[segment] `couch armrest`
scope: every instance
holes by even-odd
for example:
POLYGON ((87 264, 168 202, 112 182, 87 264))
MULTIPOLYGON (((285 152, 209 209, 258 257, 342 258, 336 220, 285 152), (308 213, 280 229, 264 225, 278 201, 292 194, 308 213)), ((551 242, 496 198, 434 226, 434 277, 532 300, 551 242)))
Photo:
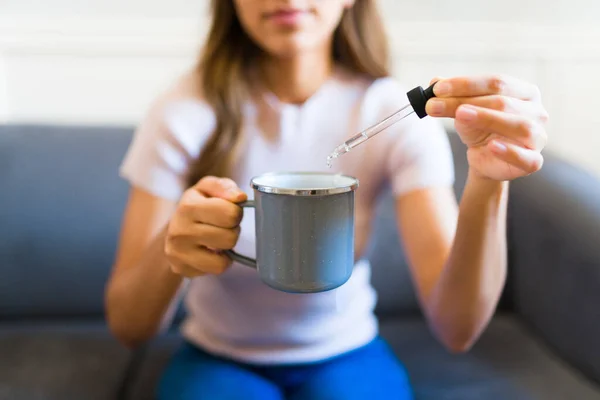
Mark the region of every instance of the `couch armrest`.
POLYGON ((514 309, 535 332, 564 359, 590 378, 600 382, 600 179, 552 155, 548 155, 543 168, 540 172, 512 183, 509 203, 508 222, 510 292, 514 309))

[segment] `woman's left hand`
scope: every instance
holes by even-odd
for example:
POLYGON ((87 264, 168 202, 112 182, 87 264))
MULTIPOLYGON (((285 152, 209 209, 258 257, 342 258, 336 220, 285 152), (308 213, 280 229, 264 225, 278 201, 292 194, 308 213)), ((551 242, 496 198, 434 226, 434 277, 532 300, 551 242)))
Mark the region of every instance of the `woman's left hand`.
POLYGON ((437 96, 428 101, 426 109, 428 114, 433 117, 446 117, 455 118, 455 127, 461 139, 468 149, 467 155, 470 168, 481 177, 500 181, 511 180, 531 174, 541 169, 543 162, 541 152, 547 141, 545 125, 548 119, 548 114, 542 105, 540 91, 536 86, 511 77, 497 76, 483 77, 461 77, 439 80, 435 78, 432 82, 437 81, 434 91, 437 96))

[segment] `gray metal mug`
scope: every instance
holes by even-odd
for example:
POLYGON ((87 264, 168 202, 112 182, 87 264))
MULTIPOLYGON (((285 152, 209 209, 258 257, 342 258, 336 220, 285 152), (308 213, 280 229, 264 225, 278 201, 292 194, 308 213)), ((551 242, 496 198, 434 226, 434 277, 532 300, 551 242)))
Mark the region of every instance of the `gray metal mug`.
POLYGON ((226 252, 233 260, 257 269, 261 280, 271 287, 282 291, 296 293, 313 293, 326 291, 339 287, 350 278, 354 263, 354 192, 358 186, 358 180, 352 177, 325 173, 272 173, 256 177, 251 180, 251 186, 254 191, 254 200, 240 204, 241 207, 255 207, 256 260, 231 251, 226 252))

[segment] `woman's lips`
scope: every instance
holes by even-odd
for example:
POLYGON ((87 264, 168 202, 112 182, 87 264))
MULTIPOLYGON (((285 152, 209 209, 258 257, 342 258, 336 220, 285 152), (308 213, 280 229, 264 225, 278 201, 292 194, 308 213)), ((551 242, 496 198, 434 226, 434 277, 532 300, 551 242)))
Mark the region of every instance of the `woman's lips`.
POLYGON ((286 26, 297 25, 302 17, 307 13, 301 10, 281 10, 268 14, 267 17, 268 19, 278 25, 286 26))

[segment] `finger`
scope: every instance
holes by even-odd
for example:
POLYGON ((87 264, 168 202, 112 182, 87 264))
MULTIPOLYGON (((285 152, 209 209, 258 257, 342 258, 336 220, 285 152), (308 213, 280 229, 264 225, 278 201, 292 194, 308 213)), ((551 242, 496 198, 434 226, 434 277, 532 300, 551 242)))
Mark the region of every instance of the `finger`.
POLYGON ((240 227, 238 226, 232 229, 227 229, 206 224, 194 224, 181 231, 174 231, 170 232, 170 239, 182 246, 189 246, 192 248, 199 246, 207 247, 212 249, 225 250, 233 249, 239 239, 240 227))
POLYGON ((246 195, 238 186, 234 181, 228 178, 219 178, 211 176, 208 176, 201 179, 193 188, 206 197, 215 197, 220 198, 234 202, 246 201, 246 195))
POLYGON ((195 258, 195 255, 199 249, 195 247, 192 251, 188 251, 184 246, 183 252, 181 246, 174 246, 173 241, 167 241, 165 244, 164 252, 169 264, 170 268, 174 273, 187 277, 193 277, 205 274, 201 270, 192 266, 195 258))
POLYGON ((524 100, 532 100, 540 98, 539 89, 534 85, 515 78, 501 75, 494 75, 490 76, 466 77, 458 77, 446 79, 438 82, 433 90, 437 97, 469 97, 491 95, 501 95, 518 98, 524 100))
POLYGON ((188 216, 198 223, 202 223, 224 228, 233 228, 239 225, 243 216, 243 209, 236 204, 224 199, 215 197, 207 198, 203 196, 198 192, 192 190, 186 192, 180 201, 179 207, 183 214, 188 216))
POLYGON ((200 206, 192 210, 191 216, 196 222, 203 223, 223 228, 231 229, 237 227, 240 223, 243 217, 243 209, 235 204, 225 200, 217 198, 212 198, 208 199, 205 199, 200 206))
POLYGON ((539 152, 521 147, 513 144, 493 140, 488 143, 488 147, 498 158, 523 171, 527 174, 531 174, 541 170, 543 163, 543 157, 539 152))
POLYGON ((529 118, 538 120, 543 123, 547 122, 548 118, 548 113, 540 103, 528 101, 501 95, 487 95, 489 96, 466 97, 434 98, 430 99, 426 104, 426 110, 429 116, 440 117, 455 118, 457 109, 462 105, 472 105, 483 108, 491 109, 507 113, 521 115, 529 118))
POLYGON ((204 225, 201 233, 196 236, 199 243, 197 243, 212 249, 225 250, 230 250, 234 248, 237 243, 241 229, 238 225, 232 229, 227 229, 208 225, 204 225))
POLYGON ((202 271, 212 274, 220 274, 224 272, 231 265, 232 261, 226 254, 220 252, 216 252, 208 249, 203 249, 199 253, 199 257, 196 258, 196 263, 202 271))
POLYGON ((546 146, 547 137, 546 132, 540 124, 528 118, 519 115, 509 114, 494 110, 468 105, 461 105, 456 112, 456 121, 472 129, 476 129, 491 133, 494 133, 517 141, 527 148, 539 150, 546 146))
POLYGON ((232 261, 227 255, 204 248, 198 247, 193 251, 187 251, 171 258, 173 260, 170 264, 173 271, 182 275, 191 277, 195 276, 199 276, 207 274, 221 274, 231 265, 232 261))
POLYGON ((171 271, 177 274, 187 278, 192 278, 205 275, 207 274, 200 270, 189 265, 181 263, 171 263, 170 265, 171 271))
POLYGON ((439 76, 435 76, 437 77, 432 78, 429 83, 429 85, 431 85, 444 79, 446 78, 439 76))

